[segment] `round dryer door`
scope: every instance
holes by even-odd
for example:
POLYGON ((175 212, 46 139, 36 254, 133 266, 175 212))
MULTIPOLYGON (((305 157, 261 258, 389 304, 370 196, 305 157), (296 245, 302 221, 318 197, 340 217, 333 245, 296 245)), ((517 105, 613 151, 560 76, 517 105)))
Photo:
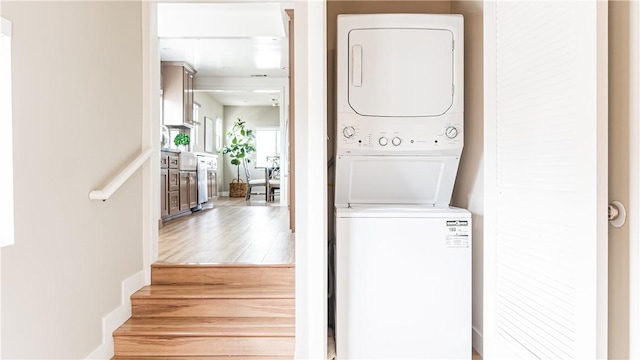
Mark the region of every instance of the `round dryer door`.
POLYGON ((348 94, 349 104, 356 113, 366 116, 391 117, 415 117, 438 116, 446 113, 453 103, 454 59, 454 33, 447 29, 393 28, 371 28, 369 29, 355 29, 349 32, 348 40, 349 46, 349 78, 348 94))

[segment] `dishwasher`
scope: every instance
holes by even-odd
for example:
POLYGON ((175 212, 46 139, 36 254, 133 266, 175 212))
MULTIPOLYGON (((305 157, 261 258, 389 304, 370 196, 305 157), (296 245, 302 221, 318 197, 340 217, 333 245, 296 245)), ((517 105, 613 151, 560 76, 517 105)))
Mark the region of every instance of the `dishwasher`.
POLYGON ((197 154, 197 179, 198 199, 198 203, 197 207, 192 210, 196 211, 202 209, 202 204, 207 203, 209 198, 208 187, 208 172, 217 169, 217 157, 206 154, 197 154))

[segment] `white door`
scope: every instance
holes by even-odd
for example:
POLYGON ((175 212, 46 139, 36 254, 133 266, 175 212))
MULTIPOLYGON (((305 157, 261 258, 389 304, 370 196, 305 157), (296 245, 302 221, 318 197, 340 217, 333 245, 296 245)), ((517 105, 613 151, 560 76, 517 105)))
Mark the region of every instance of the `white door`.
POLYGON ((484 253, 484 358, 592 359, 607 357, 607 3, 596 1, 559 2, 501 2, 484 2, 484 23, 486 198, 484 253))
POLYGON ((446 29, 408 29, 374 28, 372 29, 352 29, 348 36, 350 76, 349 89, 349 104, 356 113, 366 116, 403 116, 410 117, 443 115, 453 104, 454 33, 446 29))

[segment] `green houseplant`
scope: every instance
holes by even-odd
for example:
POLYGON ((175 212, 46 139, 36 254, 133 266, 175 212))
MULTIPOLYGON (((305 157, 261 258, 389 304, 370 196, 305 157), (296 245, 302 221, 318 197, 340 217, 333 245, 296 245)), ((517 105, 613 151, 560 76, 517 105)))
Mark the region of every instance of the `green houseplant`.
MULTIPOLYGON (((227 132, 228 145, 225 146, 218 151, 229 156, 231 160, 231 164, 237 166, 237 176, 232 183, 241 183, 240 172, 239 168, 241 164, 245 167, 243 159, 250 163, 249 154, 256 151, 255 142, 255 136, 252 130, 245 128, 245 122, 241 118, 237 118, 231 130, 227 132)), ((244 196, 244 194, 238 193, 237 196, 244 196)), ((244 184, 244 190, 246 194, 246 184, 244 184)), ((233 191, 230 191, 230 196, 232 196, 233 191)))
POLYGON ((188 134, 184 133, 180 133, 176 135, 174 139, 174 144, 177 146, 188 146, 190 143, 190 137, 188 134))

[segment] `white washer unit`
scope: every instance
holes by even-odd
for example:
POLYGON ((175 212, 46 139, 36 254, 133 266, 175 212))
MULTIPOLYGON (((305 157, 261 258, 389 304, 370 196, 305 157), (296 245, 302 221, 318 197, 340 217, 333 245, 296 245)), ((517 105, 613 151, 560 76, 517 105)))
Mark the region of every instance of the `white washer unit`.
POLYGON ((449 207, 463 145, 464 126, 463 89, 463 19, 460 15, 401 14, 338 15, 336 193, 336 342, 338 359, 458 359, 471 357, 471 218, 468 211, 449 207))

